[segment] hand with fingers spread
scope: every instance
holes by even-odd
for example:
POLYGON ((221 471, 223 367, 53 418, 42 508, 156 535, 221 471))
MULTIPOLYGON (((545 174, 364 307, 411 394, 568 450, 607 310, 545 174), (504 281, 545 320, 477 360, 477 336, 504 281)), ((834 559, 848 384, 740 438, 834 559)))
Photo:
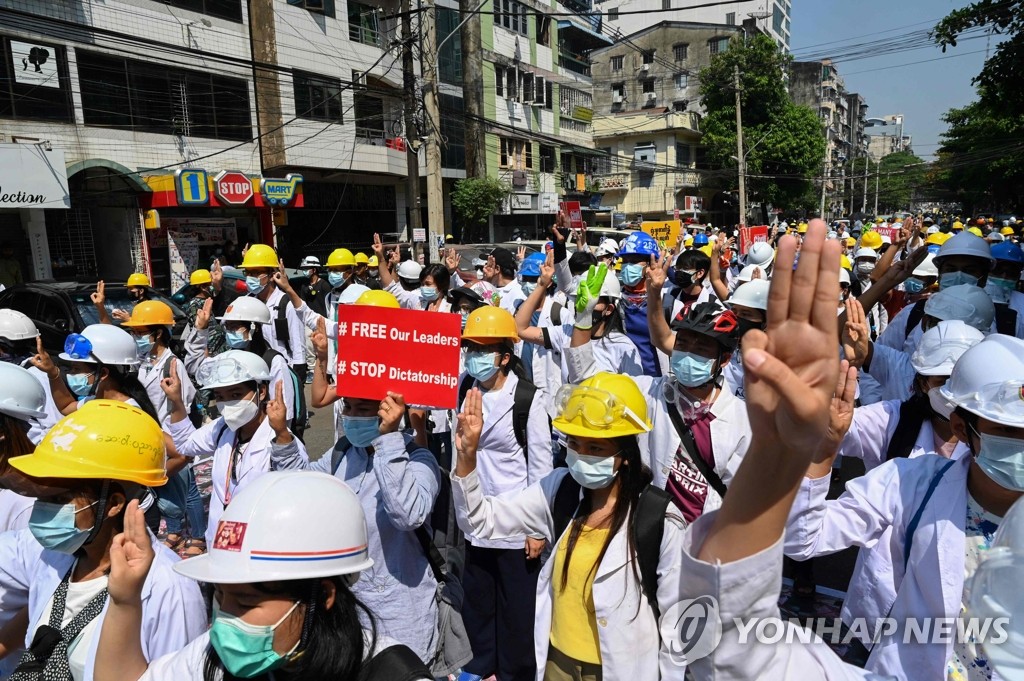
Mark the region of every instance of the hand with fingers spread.
POLYGON ((456 475, 464 477, 475 470, 477 451, 483 427, 482 400, 482 392, 477 388, 472 388, 467 394, 462 406, 462 410, 458 415, 455 442, 457 457, 456 475))
POLYGON ((398 248, 394 248, 389 252, 388 257, 388 262, 393 266, 397 265, 401 262, 401 257, 400 252, 398 248))
POLYGON ((276 441, 283 444, 291 440, 287 422, 287 407, 284 401, 284 386, 283 381, 278 380, 275 386, 274 397, 267 402, 266 413, 270 424, 276 435, 276 441), (285 435, 287 435, 287 440, 282 441, 285 435))
POLYGON ((660 256, 652 254, 650 257, 650 264, 645 273, 647 290, 649 294, 653 291, 660 292, 668 278, 668 270, 671 259, 670 253, 663 251, 660 256))
POLYGON ((461 256, 459 255, 457 250, 453 248, 449 248, 446 252, 445 259, 447 268, 450 274, 455 273, 461 260, 461 256))
POLYGON ((155 556, 147 529, 144 513, 140 508, 138 500, 133 499, 128 504, 123 518, 124 531, 114 537, 110 549, 110 569, 107 588, 112 603, 121 606, 140 606, 142 590, 155 556))
POLYGON ((111 316, 116 320, 120 322, 127 322, 130 318, 130 314, 126 311, 119 309, 115 309, 111 312, 111 316))
POLYGON ((41 336, 37 336, 36 341, 36 354, 32 356, 29 360, 34 367, 46 374, 51 381, 58 379, 60 375, 59 371, 48 352, 44 349, 41 336))
POLYGON ((519 246, 517 249, 516 258, 517 262, 521 264, 526 257, 527 255, 527 250, 525 246, 519 246))
POLYGON ((223 270, 219 258, 213 260, 211 268, 211 283, 216 291, 220 291, 223 283, 223 270))
POLYGON ((210 321, 213 317, 213 306, 214 300, 211 298, 207 298, 204 302, 201 308, 196 311, 195 328, 201 330, 208 328, 210 321))
POLYGON ((868 325, 866 321, 866 313, 860 302, 851 297, 846 303, 847 319, 842 336, 842 345, 845 357, 854 368, 859 369, 863 367, 869 358, 871 349, 868 325))
POLYGON ((386 397, 381 401, 378 413, 380 420, 380 430, 381 434, 396 432, 401 428, 402 420, 406 410, 403 395, 389 391, 386 397))

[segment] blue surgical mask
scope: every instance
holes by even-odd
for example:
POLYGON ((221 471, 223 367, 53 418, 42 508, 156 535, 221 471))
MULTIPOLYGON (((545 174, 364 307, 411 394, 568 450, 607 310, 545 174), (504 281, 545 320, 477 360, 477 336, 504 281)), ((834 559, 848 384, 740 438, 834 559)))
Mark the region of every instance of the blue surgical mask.
POLYGON ((329 285, 333 288, 338 288, 343 284, 345 280, 344 273, 332 271, 328 273, 328 279, 329 285))
POLYGON ((464 330, 470 313, 469 311, 460 311, 461 323, 461 329, 464 330))
POLYGON ((380 436, 380 420, 377 416, 367 417, 343 416, 342 417, 342 426, 345 436, 353 446, 365 448, 371 446, 374 440, 380 436))
POLYGON ((40 545, 44 548, 71 555, 83 546, 91 530, 79 530, 75 524, 75 517, 77 513, 97 504, 96 502, 78 510, 73 503, 61 504, 36 500, 33 505, 28 525, 31 533, 40 545))
POLYGON ((152 337, 148 336, 136 337, 135 340, 137 347, 137 351, 140 357, 146 357, 151 353, 155 345, 154 341, 152 337))
POLYGON ((465 359, 466 371, 472 377, 480 381, 485 381, 491 378, 498 370, 498 366, 494 363, 498 353, 494 352, 486 353, 474 351, 466 352, 465 359))
POLYGON ((539 283, 535 282, 522 282, 521 286, 524 293, 527 297, 531 295, 536 289, 539 283))
POLYGON ((997 304, 1009 304, 1013 292, 1016 288, 1017 281, 1012 279, 1008 279, 990 276, 987 280, 985 290, 989 295, 993 302, 997 304))
POLYGON ((628 286, 636 286, 642 280, 644 272, 644 265, 637 263, 629 263, 623 265, 621 272, 621 279, 622 283, 628 286))
POLYGON ((90 384, 89 379, 93 374, 89 373, 87 374, 67 374, 66 376, 68 385, 71 391, 76 395, 80 397, 84 397, 90 394, 93 386, 90 384))
POLYGON ((688 352, 673 351, 670 360, 670 366, 673 374, 678 382, 685 387, 695 387, 703 385, 711 381, 714 377, 715 359, 708 358, 688 352))
POLYGON ((582 455, 571 449, 567 449, 566 458, 566 463, 572 478, 583 487, 590 489, 598 489, 607 487, 614 481, 616 474, 614 466, 616 457, 598 457, 582 455))
POLYGON ((939 280, 939 289, 942 290, 954 286, 966 284, 978 286, 979 278, 962 271, 956 271, 940 275, 939 280))
POLYGON ((989 477, 1003 488, 1016 491, 1024 491, 1024 440, 991 435, 975 431, 980 439, 980 448, 976 460, 979 466, 985 473, 989 477))
POLYGON ((257 276, 246 276, 245 280, 247 289, 250 294, 257 295, 265 289, 265 284, 261 284, 261 277, 257 276))
POLYGON ((435 301, 439 296, 439 290, 433 286, 421 286, 419 289, 419 294, 422 300, 429 302, 435 301))
POLYGON ((921 293, 925 287, 923 280, 912 277, 905 280, 904 285, 905 292, 911 295, 915 295, 921 293))
POLYGON ((243 331, 235 331, 225 330, 225 341, 227 346, 231 349, 246 349, 250 342, 243 331))
POLYGON ((295 602, 285 615, 273 625, 254 625, 246 622, 239 617, 222 612, 218 602, 214 599, 213 620, 209 633, 210 642, 224 666, 233 676, 241 678, 253 678, 279 667, 285 663, 295 648, 284 655, 279 654, 273 650, 274 632, 292 613, 300 602, 295 602))

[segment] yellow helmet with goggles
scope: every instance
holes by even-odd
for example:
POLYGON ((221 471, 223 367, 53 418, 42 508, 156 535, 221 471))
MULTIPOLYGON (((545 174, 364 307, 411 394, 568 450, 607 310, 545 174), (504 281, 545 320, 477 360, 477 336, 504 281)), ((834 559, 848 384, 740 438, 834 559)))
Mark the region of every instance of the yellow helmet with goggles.
POLYGON ((566 435, 607 439, 643 433, 651 430, 651 425, 647 417, 647 403, 636 383, 628 376, 605 372, 601 372, 577 385, 563 385, 556 394, 555 405, 558 415, 552 422, 553 427, 566 435))

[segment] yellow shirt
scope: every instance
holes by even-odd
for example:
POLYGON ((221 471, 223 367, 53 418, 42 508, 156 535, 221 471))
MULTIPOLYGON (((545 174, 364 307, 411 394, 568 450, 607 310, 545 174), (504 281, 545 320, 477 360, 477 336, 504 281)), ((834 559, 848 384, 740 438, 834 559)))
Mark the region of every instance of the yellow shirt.
POLYGON ((573 548, 568 575, 568 582, 563 590, 563 569, 570 532, 566 532, 558 545, 553 568, 552 581, 554 592, 550 644, 569 657, 585 663, 600 664, 601 660, 597 627, 592 591, 598 557, 608 537, 609 528, 595 529, 584 527, 573 548))

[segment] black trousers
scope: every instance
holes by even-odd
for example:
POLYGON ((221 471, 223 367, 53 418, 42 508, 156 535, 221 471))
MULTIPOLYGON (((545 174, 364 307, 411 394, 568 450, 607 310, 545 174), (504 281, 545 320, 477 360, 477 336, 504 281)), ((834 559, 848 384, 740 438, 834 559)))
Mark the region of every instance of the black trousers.
POLYGON ((485 678, 493 673, 499 681, 533 681, 536 676, 534 633, 536 589, 540 568, 540 559, 526 560, 525 548, 509 549, 496 549, 475 547, 467 543, 467 552, 465 572, 462 580, 466 595, 462 613, 474 655, 464 670, 485 678))

